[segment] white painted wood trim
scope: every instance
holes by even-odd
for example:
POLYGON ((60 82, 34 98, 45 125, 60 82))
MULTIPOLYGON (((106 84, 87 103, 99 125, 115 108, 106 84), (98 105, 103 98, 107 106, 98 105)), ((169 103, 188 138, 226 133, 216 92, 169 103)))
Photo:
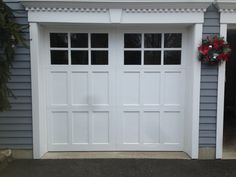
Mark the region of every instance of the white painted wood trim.
POLYGON ((204 19, 204 12, 182 12, 184 13, 169 12, 159 13, 153 12, 147 13, 149 12, 142 13, 138 12, 134 13, 127 12, 121 9, 117 9, 117 11, 121 11, 120 14, 120 18, 114 21, 113 15, 112 11, 102 12, 92 12, 94 13, 86 12, 59 12, 57 11, 53 12, 31 11, 28 12, 29 16, 28 17, 29 22, 52 23, 62 23, 69 24, 67 23, 86 24, 111 24, 115 23, 126 24, 184 24, 203 23, 204 19))
POLYGON ((103 23, 108 24, 112 23, 131 24, 160 24, 177 23, 181 24, 186 23, 203 23, 204 19, 204 13, 206 9, 210 4, 212 0, 200 1, 170 1, 172 2, 164 1, 151 1, 143 2, 139 0, 135 1, 126 1, 122 3, 111 1, 102 1, 99 3, 96 1, 92 2, 74 1, 44 1, 44 2, 35 0, 34 2, 26 1, 22 2, 28 12, 28 18, 29 22, 37 22, 54 23, 58 22, 63 23, 96 23, 94 24, 103 23))
MULTIPOLYGON (((217 159, 221 159, 222 158, 223 148, 223 134, 224 116, 224 105, 225 87, 225 76, 226 66, 225 62, 221 64, 220 63, 218 70, 219 68, 218 75, 218 91, 217 96, 218 94, 217 101, 217 126, 216 135, 217 133, 216 140, 216 157, 217 159)), ((226 40, 227 36, 227 24, 221 24, 220 27, 220 35, 224 37, 226 40)))
POLYGON ((192 57, 193 60, 196 59, 194 63, 193 61, 193 100, 192 124, 192 156, 190 156, 194 159, 196 159, 198 158, 199 146, 199 122, 200 102, 200 88, 201 68, 201 63, 197 60, 198 56, 198 52, 197 49, 202 38, 202 34, 203 26, 202 24, 195 24, 194 33, 194 44, 193 59, 192 57))
POLYGON ((31 74, 32 94, 32 109, 33 129, 33 154, 34 158, 40 158, 40 136, 39 117, 39 82, 38 73, 39 75, 38 68, 39 64, 38 63, 38 56, 39 58, 38 47, 39 43, 38 42, 38 25, 35 23, 30 23, 30 43, 31 63, 31 74))
POLYGON ((33 157, 34 159, 38 159, 42 157, 45 152, 46 154, 47 150, 45 147, 45 134, 44 132, 46 127, 45 127, 41 118, 42 118, 43 110, 41 109, 42 99, 41 88, 40 83, 40 66, 39 62, 40 56, 40 44, 39 40, 40 38, 39 25, 36 23, 30 23, 30 43, 31 63, 31 74, 32 94, 32 109, 33 129, 33 157))

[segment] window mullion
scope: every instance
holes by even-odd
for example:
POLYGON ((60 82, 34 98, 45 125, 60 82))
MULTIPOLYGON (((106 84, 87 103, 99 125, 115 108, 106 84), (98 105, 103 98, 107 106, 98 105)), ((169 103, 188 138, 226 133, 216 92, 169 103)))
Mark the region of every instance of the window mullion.
POLYGON ((67 33, 68 39, 68 50, 67 48, 68 52, 68 60, 69 60, 68 64, 71 65, 72 61, 71 63, 71 38, 69 37, 71 37, 70 33, 67 33))
POLYGON ((91 33, 88 33, 88 65, 91 65, 91 33))
POLYGON ((164 65, 164 33, 162 33, 161 42, 161 65, 164 65))

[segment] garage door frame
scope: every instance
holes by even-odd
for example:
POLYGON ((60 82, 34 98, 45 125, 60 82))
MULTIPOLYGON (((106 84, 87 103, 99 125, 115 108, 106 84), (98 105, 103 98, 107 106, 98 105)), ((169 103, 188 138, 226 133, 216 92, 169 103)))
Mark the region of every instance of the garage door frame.
POLYGON ((132 24, 133 20, 143 13, 144 13, 144 17, 135 22, 137 24, 143 24, 147 23, 147 18, 149 24, 170 24, 178 26, 184 25, 188 31, 188 40, 189 44, 187 54, 190 59, 187 64, 189 87, 186 92, 189 105, 186 105, 186 114, 188 118, 185 121, 185 129, 184 127, 185 134, 184 151, 189 154, 193 158, 198 158, 198 146, 199 124, 199 111, 200 89, 200 63, 197 59, 197 49, 202 37, 202 27, 204 10, 209 4, 204 3, 200 4, 203 8, 198 11, 190 9, 193 7, 189 6, 190 10, 182 11, 181 13, 177 12, 173 12, 167 7, 168 10, 159 17, 159 12, 154 11, 149 13, 147 10, 141 12, 136 10, 131 13, 129 12, 122 12, 122 9, 106 11, 106 14, 96 17, 97 13, 93 11, 93 15, 86 16, 87 19, 79 19, 78 16, 71 18, 75 12, 67 11, 63 13, 63 18, 56 17, 60 12, 52 10, 53 11, 40 11, 29 8, 30 36, 31 40, 30 44, 31 48, 31 62, 32 84, 33 118, 33 146, 34 158, 41 158, 47 151, 47 126, 45 118, 46 117, 45 102, 45 91, 46 87, 44 83, 43 85, 45 74, 41 69, 46 66, 42 63, 41 58, 45 57, 45 50, 44 41, 46 40, 45 27, 49 25, 58 25, 58 22, 69 25, 68 21, 79 24, 87 22, 90 23, 101 23, 111 24, 124 23, 120 22, 122 14, 128 15, 124 24, 132 24))

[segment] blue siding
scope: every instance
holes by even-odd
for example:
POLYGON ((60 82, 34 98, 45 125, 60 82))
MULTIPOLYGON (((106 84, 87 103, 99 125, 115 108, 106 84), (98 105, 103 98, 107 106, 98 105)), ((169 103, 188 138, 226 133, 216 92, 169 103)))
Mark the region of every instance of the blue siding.
MULTIPOLYGON (((29 49, 24 48, 21 46, 16 47, 16 54, 12 69, 11 70, 12 76, 9 82, 9 86, 12 90, 17 99, 10 98, 10 100, 12 107, 11 111, 5 112, 0 113, 0 148, 25 149, 32 149, 32 110, 31 87, 30 62, 30 54, 29 49)), ((10 0, 6 1, 8 6, 13 9, 13 12, 16 17, 16 21, 21 24, 28 24, 27 19, 27 13, 22 6, 19 1, 10 0)), ((26 39, 29 39, 29 34, 28 29, 22 32, 26 39)))
MULTIPOLYGON (((217 98, 218 76, 218 67, 216 66, 210 66, 202 64, 201 75, 201 80, 200 103, 200 113, 199 142, 199 146, 202 147, 215 147, 216 143, 216 126, 217 104, 217 98)), ((220 15, 217 8, 216 9, 213 5, 208 8, 206 14, 205 12, 205 17, 203 27, 203 37, 206 37, 208 35, 215 34, 219 34, 220 32, 220 15)))

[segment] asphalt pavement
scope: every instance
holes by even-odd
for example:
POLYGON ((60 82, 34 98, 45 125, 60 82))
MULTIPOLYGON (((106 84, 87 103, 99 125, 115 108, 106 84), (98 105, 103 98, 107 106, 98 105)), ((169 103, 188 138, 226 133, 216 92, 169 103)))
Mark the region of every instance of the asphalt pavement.
POLYGON ((236 177, 236 160, 171 160, 149 159, 77 159, 71 160, 15 160, 8 164, 9 165, 0 172, 0 177, 236 177))

